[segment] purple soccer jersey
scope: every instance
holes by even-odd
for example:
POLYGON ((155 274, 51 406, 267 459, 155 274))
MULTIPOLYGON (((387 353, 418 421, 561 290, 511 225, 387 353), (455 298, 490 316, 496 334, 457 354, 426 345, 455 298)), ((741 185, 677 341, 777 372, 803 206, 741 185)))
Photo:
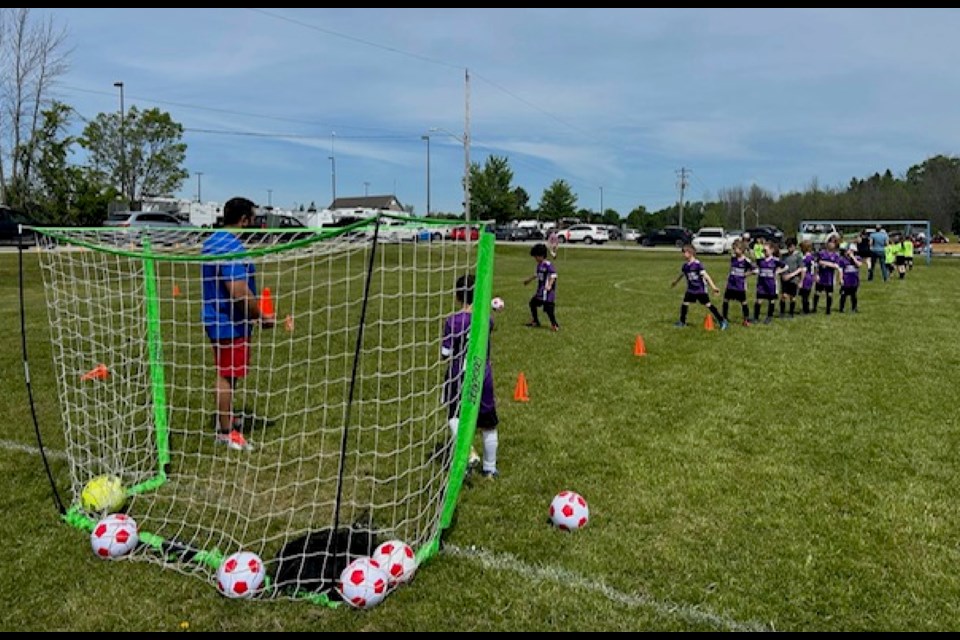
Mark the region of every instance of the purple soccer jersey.
POLYGON ((826 286, 833 286, 834 280, 835 268, 822 264, 826 262, 837 264, 840 257, 837 253, 826 250, 821 250, 818 255, 818 266, 817 270, 818 276, 818 284, 826 286))
POLYGON ((682 273, 687 281, 687 293, 695 295, 699 295, 707 293, 706 285, 704 277, 706 271, 702 264, 699 260, 695 259, 684 263, 681 269, 682 273))
POLYGON ((848 288, 858 288, 860 283, 859 267, 856 262, 852 259, 844 256, 839 258, 838 263, 841 269, 842 277, 842 286, 848 288))
POLYGON ((534 297, 545 302, 555 302, 557 281, 556 283, 556 270, 550 261, 544 260, 538 264, 536 268, 537 290, 534 297), (554 281, 549 291, 546 290, 546 285, 552 275, 554 277, 554 281))
MULTIPOLYGON (((450 359, 443 389, 443 399, 450 409, 451 418, 459 408, 460 392, 464 375, 464 363, 468 348, 471 312, 461 310, 451 315, 445 320, 441 348, 441 356, 450 359)), ((484 377, 480 401, 480 412, 490 412, 496 408, 490 351, 490 343, 488 343, 484 377)), ((490 330, 494 329, 492 317, 490 323, 490 330)))
POLYGON ((812 289, 814 282, 815 274, 814 276, 816 260, 813 254, 807 254, 803 256, 803 264, 806 269, 801 285, 801 289, 812 289))
POLYGON ((772 256, 759 260, 757 264, 758 271, 757 290, 757 295, 776 295, 777 288, 776 277, 778 269, 785 266, 782 260, 772 256))
POLYGON ((726 288, 731 291, 746 292, 746 276, 754 270, 754 264, 745 257, 740 257, 732 256, 731 261, 730 272, 728 278, 726 288))

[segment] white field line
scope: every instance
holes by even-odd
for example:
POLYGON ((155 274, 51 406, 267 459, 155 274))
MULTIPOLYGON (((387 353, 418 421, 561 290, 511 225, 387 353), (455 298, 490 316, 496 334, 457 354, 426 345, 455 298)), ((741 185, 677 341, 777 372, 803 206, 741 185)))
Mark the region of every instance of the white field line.
POLYGON ((698 606, 657 599, 641 592, 629 593, 620 591, 602 582, 562 568, 549 566, 528 564, 513 555, 505 553, 495 553, 487 550, 446 545, 443 549, 444 554, 474 561, 485 568, 514 573, 534 582, 549 582, 600 595, 611 601, 628 607, 648 609, 669 618, 678 618, 686 622, 737 632, 750 632, 771 631, 769 627, 756 622, 742 622, 698 606))
MULTIPOLYGON (((618 590, 599 580, 595 580, 563 568, 528 564, 508 553, 497 553, 472 547, 464 548, 447 544, 443 549, 444 554, 473 561, 488 569, 514 573, 534 582, 548 582, 566 586, 600 595, 611 601, 628 607, 649 609, 666 617, 675 617, 693 624, 703 624, 719 629, 740 632, 751 632, 770 631, 769 627, 756 622, 742 622, 701 607, 664 600, 659 600, 641 592, 629 593, 618 590)), ((39 456, 40 450, 36 447, 9 440, 0 439, 0 449, 22 452, 39 456)), ((66 452, 47 448, 45 452, 49 458, 66 459, 66 452)))
MULTIPOLYGON (((14 441, 4 439, 0 439, 0 449, 15 451, 36 455, 40 455, 40 449, 34 446, 21 443, 14 441)), ((48 448, 45 448, 45 452, 48 458, 55 459, 67 459, 66 452, 48 448)))

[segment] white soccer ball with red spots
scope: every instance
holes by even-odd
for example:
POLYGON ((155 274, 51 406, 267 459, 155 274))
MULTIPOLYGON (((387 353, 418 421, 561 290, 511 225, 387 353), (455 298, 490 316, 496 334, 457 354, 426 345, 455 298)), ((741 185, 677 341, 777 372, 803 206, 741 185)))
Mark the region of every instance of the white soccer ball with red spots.
POLYGON ((372 557, 387 574, 390 588, 409 582, 413 578, 418 566, 412 547, 400 540, 390 540, 378 546, 372 557))
POLYGON ((100 520, 93 529, 90 537, 92 549, 97 556, 105 559, 121 557, 131 552, 139 543, 138 526, 134 519, 124 514, 111 514, 100 520))
POLYGON ((550 505, 549 514, 551 522, 562 530, 570 531, 583 528, 589 522, 589 508, 584 498, 577 493, 570 491, 562 491, 554 497, 550 505))
POLYGON ((230 555, 222 562, 217 572, 217 587, 220 593, 229 598, 252 598, 260 589, 266 576, 266 569, 262 560, 255 552, 241 551, 230 555))
POLYGON ((505 307, 505 303, 503 299, 499 297, 494 297, 491 301, 491 306, 493 311, 498 312, 503 311, 505 307))
POLYGON ((369 609, 382 602, 388 593, 389 577, 376 560, 366 557, 353 560, 341 573, 338 590, 343 600, 353 607, 360 609, 369 609))

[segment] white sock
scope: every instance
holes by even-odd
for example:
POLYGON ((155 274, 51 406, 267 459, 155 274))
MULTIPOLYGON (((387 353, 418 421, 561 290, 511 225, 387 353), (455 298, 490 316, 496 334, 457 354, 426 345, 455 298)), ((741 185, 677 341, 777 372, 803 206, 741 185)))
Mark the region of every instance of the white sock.
POLYGON ((497 465, 498 433, 497 429, 481 430, 483 449, 483 457, 482 468, 484 472, 493 472, 497 470, 497 465))
POLYGON ((456 443, 457 437, 458 436, 459 418, 455 418, 450 419, 448 423, 451 431, 452 437, 453 442, 456 443))

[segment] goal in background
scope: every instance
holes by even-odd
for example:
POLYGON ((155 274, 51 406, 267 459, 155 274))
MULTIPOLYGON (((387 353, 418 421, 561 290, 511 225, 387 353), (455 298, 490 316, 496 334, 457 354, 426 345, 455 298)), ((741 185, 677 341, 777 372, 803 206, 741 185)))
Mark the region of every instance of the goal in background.
MULTIPOLYGON (((240 550, 256 552, 266 562, 270 581, 264 594, 327 601, 335 566, 371 551, 372 539, 400 538, 414 547, 421 561, 436 553, 442 528, 450 525, 474 429, 480 385, 470 379, 485 357, 493 260, 493 237, 484 233, 480 242, 438 240, 385 243, 380 231, 385 218, 372 218, 341 229, 298 230, 298 235, 261 229, 239 231, 246 252, 227 256, 201 254, 201 245, 213 230, 107 229, 36 229, 51 330, 51 340, 68 460, 69 488, 65 519, 90 531, 99 515, 84 512, 79 500, 86 482, 104 473, 121 477, 129 495, 126 510, 140 525, 142 543, 132 556, 213 581, 223 557, 240 550), (260 291, 270 288, 278 324, 272 329, 256 329, 251 338, 250 372, 237 386, 233 404, 254 450, 236 452, 214 442, 216 364, 201 318, 203 262, 252 261, 260 291), (447 364, 440 358, 443 320, 454 311, 456 278, 470 272, 477 280, 458 443, 452 448, 442 394, 447 364), (282 556, 308 535, 327 535, 333 530, 346 539, 330 544, 301 545, 295 572, 276 579, 282 556)), ((432 221, 433 233, 411 234, 415 238, 442 238, 447 223, 432 221)), ((429 224, 424 220, 399 219, 409 226, 429 224)))

